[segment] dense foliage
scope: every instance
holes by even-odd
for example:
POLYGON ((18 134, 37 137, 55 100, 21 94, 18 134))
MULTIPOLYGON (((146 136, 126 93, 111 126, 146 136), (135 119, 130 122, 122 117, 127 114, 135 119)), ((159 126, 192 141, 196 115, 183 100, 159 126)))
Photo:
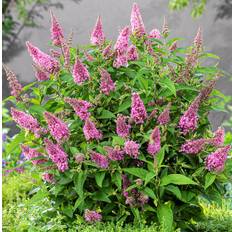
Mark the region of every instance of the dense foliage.
POLYGON ((51 50, 51 56, 42 52, 30 42, 25 43, 33 60, 38 81, 22 87, 11 70, 5 67, 13 96, 7 98, 16 105, 11 110, 12 119, 21 127, 17 142, 13 140, 6 149, 8 153, 15 143, 22 142, 21 148, 25 156, 32 161, 35 168, 43 172, 42 178, 46 183, 46 194, 53 203, 53 207, 72 221, 77 217, 90 223, 100 221, 149 223, 158 222, 169 232, 175 227, 188 227, 188 222, 201 216, 201 206, 197 198, 202 194, 210 200, 220 199, 224 189, 222 183, 227 181, 229 173, 224 167, 232 162, 227 157, 231 145, 224 146, 224 131, 221 127, 213 133, 207 116, 210 110, 223 109, 225 100, 230 100, 218 91, 212 89, 221 74, 216 66, 202 66, 203 58, 219 58, 212 54, 204 52, 200 29, 197 34, 191 47, 178 47, 178 38, 170 39, 168 26, 166 21, 161 32, 155 28, 147 35, 137 4, 133 4, 131 17, 131 26, 123 28, 112 50, 111 46, 112 42, 106 40, 102 28, 101 18, 99 17, 91 35, 91 45, 75 48, 71 48, 71 38, 66 40, 62 29, 54 15, 51 12, 51 25, 52 40, 55 50, 51 50))

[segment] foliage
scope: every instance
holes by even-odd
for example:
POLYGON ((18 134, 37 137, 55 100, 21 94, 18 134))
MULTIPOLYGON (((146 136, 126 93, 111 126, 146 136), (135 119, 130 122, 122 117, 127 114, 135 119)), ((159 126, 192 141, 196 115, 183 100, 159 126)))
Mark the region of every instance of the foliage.
POLYGON ((207 0, 170 0, 169 3, 169 7, 173 10, 183 10, 185 8, 190 5, 192 6, 191 14, 194 18, 198 17, 202 15, 205 9, 205 6, 207 2, 207 0))
MULTIPOLYGON (((115 67, 114 62, 117 52, 106 59, 102 54, 102 50, 111 42, 106 40, 101 46, 89 45, 84 47, 70 48, 70 63, 72 67, 78 57, 87 68, 90 75, 89 80, 76 84, 75 74, 71 73, 64 56, 60 56, 60 71, 55 74, 51 74, 48 80, 32 83, 24 87, 20 100, 12 96, 7 99, 14 103, 17 109, 32 115, 38 120, 41 127, 46 128, 48 123, 50 132, 46 132, 39 137, 29 131, 22 128, 18 135, 19 139, 11 141, 5 152, 11 153, 12 148, 18 149, 18 144, 23 143, 40 152, 47 161, 36 167, 54 176, 55 181, 51 183, 46 183, 47 191, 42 188, 40 194, 47 196, 53 203, 52 207, 69 221, 73 222, 77 216, 81 221, 86 208, 102 214, 103 221, 123 223, 146 223, 151 224, 158 221, 168 232, 178 227, 186 228, 190 219, 196 219, 201 216, 202 208, 198 201, 198 197, 203 194, 209 199, 218 200, 224 192, 223 184, 228 178, 227 172, 209 172, 205 166, 205 158, 217 149, 209 144, 197 155, 190 155, 180 151, 182 145, 189 139, 203 138, 212 139, 213 135, 207 116, 210 110, 222 110, 226 97, 218 91, 214 91, 210 96, 204 96, 199 109, 199 118, 197 128, 186 135, 181 133, 178 123, 181 117, 195 99, 203 94, 207 85, 213 80, 219 71, 216 65, 207 67, 202 65, 204 58, 219 58, 206 52, 195 44, 189 47, 180 47, 170 50, 170 46, 180 39, 168 37, 167 25, 164 26, 166 31, 160 39, 149 38, 146 34, 138 36, 134 32, 130 38, 139 53, 139 60, 129 61, 126 67, 115 67), (66 101, 67 97, 85 100, 91 103, 90 114, 90 119, 103 134, 102 138, 89 140, 83 133, 83 128, 87 121, 81 120, 66 101), (159 116, 170 104, 170 120, 163 125, 154 116, 150 120, 145 117, 143 123, 139 124, 130 116, 131 98, 134 92, 139 94, 149 116, 154 109, 159 116), (128 153, 124 147, 129 138, 139 144, 139 152, 138 157, 134 157, 130 154, 124 155, 122 161, 111 161, 106 150, 106 146, 122 150, 128 153), (106 95, 99 89, 101 69, 107 70, 116 86, 115 90, 106 95), (128 118, 131 128, 129 136, 125 138, 119 136, 116 132, 116 120, 121 113, 128 118), (151 134, 154 128, 159 128, 161 136, 161 149, 154 155, 148 154, 147 147, 148 143, 153 142, 151 134), (59 171, 56 167, 61 160, 59 156, 65 157, 64 152, 68 155, 68 170, 59 171), (47 139, 54 142, 58 140, 59 151, 49 150, 47 139), (57 139, 55 131, 60 134, 66 133, 66 124, 70 133, 69 138, 65 136, 62 141, 57 139), (55 121, 49 122, 51 115, 44 112, 49 112, 62 120, 65 124, 55 121), (84 160, 77 162, 75 158, 77 154, 84 155, 84 160), (101 153, 100 159, 93 159, 93 152, 101 153), (92 61, 86 56, 86 52, 92 56, 92 61), (188 63, 190 59, 195 59, 192 63, 188 63), (105 165, 98 164, 103 160, 105 165)), ((29 49, 35 51, 31 44, 27 43, 29 49)), ((132 149, 133 156, 137 156, 134 149, 132 149)), ((39 56, 39 62, 44 60, 39 56)), ((227 163, 232 163, 230 158, 227 163)))

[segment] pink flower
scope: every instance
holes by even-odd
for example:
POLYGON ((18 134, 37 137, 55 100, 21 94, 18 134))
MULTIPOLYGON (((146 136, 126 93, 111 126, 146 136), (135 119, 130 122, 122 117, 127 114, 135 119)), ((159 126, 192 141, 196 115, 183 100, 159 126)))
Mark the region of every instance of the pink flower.
POLYGON ((157 120, 158 121, 160 125, 164 125, 169 123, 170 119, 170 106, 171 106, 169 103, 168 105, 165 109, 159 116, 157 120))
POLYGON ((102 17, 98 16, 96 23, 91 35, 91 43, 94 45, 101 45, 103 44, 105 40, 105 36, 102 28, 102 23, 101 18, 102 17))
POLYGON ((38 165, 43 163, 47 161, 45 159, 41 159, 33 160, 34 158, 43 157, 44 155, 36 150, 36 149, 31 148, 25 145, 21 145, 22 152, 28 160, 32 160, 33 165, 38 165))
POLYGON ((202 45, 203 41, 201 28, 198 28, 197 34, 196 35, 194 39, 194 44, 198 50, 202 47, 202 45))
POLYGON ((80 85, 84 82, 90 78, 90 77, 89 73, 87 69, 81 61, 77 58, 73 68, 73 76, 75 83, 79 84, 80 85))
POLYGON ((138 7, 137 3, 134 3, 132 8, 131 17, 131 21, 130 19, 131 24, 132 32, 136 35, 140 37, 141 36, 145 34, 145 29, 144 25, 140 11, 139 7, 138 7))
POLYGON ((110 44, 106 46, 102 52, 103 57, 104 59, 108 59, 112 54, 111 46, 112 48, 111 42, 110 44))
POLYGON ((69 44, 65 41, 66 40, 62 38, 60 39, 61 43, 61 48, 64 58, 64 65, 66 69, 69 69, 70 65, 70 49, 69 44))
POLYGON ((88 118, 87 120, 86 118, 85 124, 83 128, 83 130, 86 140, 90 140, 94 139, 98 140, 102 138, 102 132, 96 128, 95 124, 88 118))
POLYGON ((161 34, 159 30, 158 29, 154 29, 151 31, 150 32, 148 37, 151 38, 157 39, 161 39, 161 34))
POLYGON ((115 45, 114 48, 115 50, 121 54, 126 53, 127 51, 129 42, 130 30, 128 26, 127 26, 123 28, 120 33, 117 40, 115 45))
POLYGON ((115 89, 115 85, 112 79, 111 78, 110 74, 104 69, 102 69, 104 68, 100 69, 101 81, 100 85, 101 93, 102 91, 105 95, 109 95, 111 91, 114 91, 115 89))
POLYGON ((116 127, 116 131, 118 135, 124 138, 129 136, 131 126, 130 125, 126 123, 126 117, 122 115, 121 115, 117 117, 116 127))
POLYGON ((60 66, 59 62, 52 57, 46 54, 41 51, 36 47, 33 45, 28 41, 26 43, 28 50, 28 51, 34 62, 35 63, 44 70, 51 74, 55 74, 60 70, 60 66))
POLYGON ((95 58, 87 52, 85 51, 84 50, 84 54, 87 61, 92 62, 96 59, 95 58))
POLYGON ((61 39, 65 38, 64 37, 63 30, 60 25, 55 16, 52 12, 53 11, 50 11, 51 19, 51 30, 50 28, 51 34, 51 38, 53 45, 58 46, 62 45, 61 44, 60 38, 61 39))
POLYGON ((112 160, 116 161, 121 160, 125 159, 124 158, 124 156, 125 152, 119 148, 105 147, 106 152, 107 151, 109 159, 112 160))
POLYGON ((50 173, 43 173, 42 175, 42 179, 47 182, 50 183, 54 183, 55 182, 54 175, 50 173))
POLYGON ((131 114, 131 118, 135 121, 136 124, 140 124, 144 123, 144 121, 147 117, 147 113, 144 105, 143 102, 140 97, 139 94, 135 93, 133 93, 132 96, 131 114))
POLYGON ((193 131, 197 128, 197 124, 198 118, 197 113, 199 108, 200 100, 198 96, 192 103, 187 110, 180 119, 179 123, 179 127, 184 135, 185 135, 191 131, 193 131))
POLYGON ((58 143, 61 143, 67 140, 68 139, 70 134, 69 131, 68 127, 63 121, 56 117, 52 114, 48 112, 45 112, 44 115, 45 118, 49 129, 51 134, 58 143))
POLYGON ((60 58, 61 54, 62 53, 53 49, 50 49, 50 53, 52 57, 56 58, 60 58))
POLYGON ((91 211, 87 209, 86 208, 84 215, 85 221, 88 222, 95 222, 100 221, 102 220, 102 216, 101 214, 96 212, 97 211, 91 211))
POLYGON ((161 148, 161 144, 160 131, 158 127, 155 127, 151 134, 149 143, 148 144, 147 152, 151 155, 153 156, 157 154, 160 150, 161 148))
POLYGON ((30 131, 35 134, 36 137, 40 137, 40 135, 42 131, 42 129, 39 124, 37 120, 38 119, 33 118, 32 116, 21 111, 16 110, 15 108, 11 108, 11 114, 14 121, 21 127, 30 131))
POLYGON ((135 142, 131 140, 129 140, 125 142, 124 149, 125 153, 133 158, 136 158, 134 159, 138 158, 139 152, 139 146, 140 148, 139 144, 138 144, 135 142))
POLYGON ((186 143, 181 146, 181 150, 180 151, 185 153, 188 154, 197 154, 202 151, 204 147, 208 142, 208 140, 206 139, 198 139, 194 140, 188 140, 186 143))
POLYGON ((107 157, 99 153, 92 151, 91 152, 90 157, 91 155, 91 160, 95 163, 100 167, 105 169, 108 168, 109 164, 107 157))
POLYGON ((78 164, 82 163, 85 159, 84 155, 80 153, 79 153, 75 155, 75 162, 78 164))
POLYGON ((42 81, 49 80, 49 74, 45 71, 41 69, 41 68, 36 65, 33 65, 35 69, 35 75, 38 81, 42 81))
POLYGON ((85 119, 89 118, 90 114, 88 111, 89 109, 92 105, 92 104, 84 100, 72 98, 65 98, 64 100, 72 106, 75 111, 75 113, 79 116, 81 120, 87 120, 85 119))
POLYGON ((231 148, 231 146, 229 145, 226 146, 221 148, 219 148, 214 152, 207 156, 205 161, 206 169, 213 172, 220 172, 224 170, 225 163, 227 158, 227 156, 231 148))
POLYGON ((116 53, 116 57, 113 63, 113 67, 117 68, 122 67, 122 66, 127 67, 128 65, 127 55, 125 54, 121 54, 117 52, 116 53))
POLYGON ((22 91, 22 86, 19 82, 16 76, 7 66, 3 64, 3 67, 6 73, 7 81, 8 79, 10 89, 11 91, 11 95, 17 97, 15 98, 19 98, 19 97, 22 91))
POLYGON ((44 140, 45 144, 45 148, 49 156, 54 164, 56 164, 57 167, 59 171, 63 172, 67 170, 68 170, 68 156, 63 150, 60 146, 59 144, 55 144, 49 140, 47 139, 44 140))
POLYGON ((128 48, 127 55, 127 59, 131 61, 135 61, 138 60, 139 56, 137 50, 137 48, 133 45, 132 45, 128 48))
POLYGON ((211 144, 217 147, 222 146, 224 142, 225 132, 223 128, 219 127, 217 130, 216 132, 215 130, 214 136, 210 141, 211 144))

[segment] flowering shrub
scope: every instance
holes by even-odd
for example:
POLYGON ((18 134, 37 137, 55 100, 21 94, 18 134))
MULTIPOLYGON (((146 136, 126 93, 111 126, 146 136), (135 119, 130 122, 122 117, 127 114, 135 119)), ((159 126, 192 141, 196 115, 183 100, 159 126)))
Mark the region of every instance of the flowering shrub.
POLYGON ((21 88, 14 74, 5 66, 13 95, 9 98, 16 106, 11 109, 12 119, 20 126, 24 141, 21 147, 26 157, 31 160, 34 166, 44 172, 42 177, 49 191, 50 197, 58 209, 73 220, 77 214, 88 222, 103 221, 116 221, 120 223, 133 221, 150 223, 158 220, 169 232, 177 224, 182 226, 191 219, 199 217, 201 208, 197 197, 203 195, 210 199, 220 198, 223 187, 222 182, 227 179, 227 175, 223 173, 231 145, 224 146, 224 131, 221 127, 215 132, 211 132, 211 127, 207 116, 210 110, 220 108, 224 103, 219 92, 212 89, 221 74, 216 66, 202 66, 202 58, 218 58, 214 55, 203 51, 201 29, 199 29, 192 45, 186 48, 179 47, 177 38, 169 39, 169 29, 166 20, 161 32, 154 28, 150 33, 146 33, 138 5, 134 3, 131 15, 131 27, 127 26, 122 29, 114 47, 104 34, 101 18, 99 17, 91 35, 91 45, 75 48, 71 47, 72 36, 65 40, 62 28, 52 13, 51 37, 54 47, 50 55, 46 54, 30 42, 25 43, 34 63, 35 73, 38 81, 21 88))

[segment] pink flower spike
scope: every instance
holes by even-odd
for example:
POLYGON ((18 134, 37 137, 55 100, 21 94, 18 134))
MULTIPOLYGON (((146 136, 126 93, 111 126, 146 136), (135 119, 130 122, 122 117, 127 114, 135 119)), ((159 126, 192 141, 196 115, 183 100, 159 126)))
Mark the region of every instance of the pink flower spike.
POLYGON ((48 112, 45 112, 44 115, 45 118, 49 129, 51 134, 58 143, 61 143, 65 141, 69 138, 70 133, 67 125, 61 120, 52 114, 48 112))
POLYGON ((63 29, 61 27, 57 19, 53 13, 54 12, 50 11, 51 19, 51 30, 50 28, 51 34, 51 38, 53 45, 57 46, 61 46, 61 42, 60 39, 64 39, 63 29))
POLYGON ((80 59, 77 58, 73 68, 73 76, 75 83, 78 83, 76 84, 80 85, 84 82, 90 78, 90 77, 89 73, 87 69, 84 65, 80 60, 80 59))
POLYGON ((84 215, 85 221, 88 222, 92 223, 95 222, 100 221, 102 220, 102 216, 101 214, 96 212, 97 211, 91 211, 87 209, 86 208, 84 215))
POLYGON ((95 45, 102 45, 105 41, 105 36, 103 30, 101 18, 102 17, 98 16, 96 23, 91 35, 91 39, 90 39, 92 44, 95 45))
POLYGON ((110 44, 106 46, 102 52, 102 54, 104 59, 108 59, 113 53, 111 49, 112 46, 111 43, 110 44))
POLYGON ((92 105, 92 104, 84 100, 72 98, 64 98, 65 102, 66 102, 72 106, 75 112, 80 118, 82 120, 87 120, 85 119, 89 118, 90 114, 88 111, 89 109, 92 105))
POLYGON ((161 35, 160 31, 158 29, 154 29, 151 31, 150 32, 148 36, 148 38, 161 39, 162 38, 161 35))
POLYGON ((127 55, 127 59, 131 61, 135 61, 138 60, 139 57, 137 49, 134 45, 132 45, 128 48, 127 55))
POLYGON ((117 40, 115 45, 114 47, 115 51, 116 51, 121 54, 126 53, 128 48, 130 32, 130 30, 129 26, 127 26, 123 28, 120 33, 117 40))
POLYGON ((168 104, 168 105, 164 110, 159 116, 157 120, 158 121, 160 125, 164 125, 169 123, 170 119, 170 110, 171 104, 168 104))
POLYGON ((127 67, 128 66, 128 62, 126 52, 125 54, 121 54, 117 52, 116 53, 116 58, 113 63, 113 67, 118 68, 119 68, 123 66, 123 67, 127 67))
POLYGON ((110 74, 104 69, 102 69, 104 68, 100 69, 101 81, 100 85, 101 93, 102 91, 105 95, 109 95, 111 91, 114 91, 115 89, 115 85, 112 79, 111 78, 110 74))
POLYGON ((42 81, 49 80, 50 76, 49 78, 49 73, 47 73, 47 72, 43 70, 35 64, 32 66, 34 66, 36 79, 39 81, 42 81))
POLYGON ((33 165, 38 165, 43 163, 47 161, 45 159, 41 159, 33 160, 34 158, 43 157, 44 155, 36 150, 36 149, 31 148, 25 145, 21 145, 21 148, 22 152, 29 161, 30 159, 33 165))
POLYGON ((45 146, 45 148, 49 156, 54 164, 56 164, 57 167, 60 172, 63 172, 69 169, 68 164, 68 156, 63 150, 60 146, 59 144, 55 144, 49 140, 47 139, 44 140, 45 146))
POLYGON ((124 138, 128 137, 130 133, 130 128, 131 128, 130 124, 127 124, 126 121, 126 116, 121 115, 117 117, 116 126, 116 131, 119 137, 120 136, 124 138))
POLYGON ((214 136, 210 141, 210 143, 216 147, 222 146, 224 142, 225 134, 225 132, 223 128, 219 127, 217 130, 216 132, 215 130, 214 136))
POLYGON ((145 34, 145 28, 140 11, 140 10, 137 3, 134 3, 132 9, 131 14, 131 18, 130 20, 131 24, 132 32, 139 37, 140 37, 145 34))
POLYGON ((104 169, 108 168, 109 164, 107 157, 99 153, 92 151, 90 152, 91 160, 95 163, 100 167, 104 169))
POLYGON ((144 121, 147 117, 147 113, 143 102, 140 97, 139 94, 135 93, 133 93, 132 96, 131 114, 131 118, 135 121, 136 124, 140 124, 144 123, 144 121))
POLYGON ((35 63, 44 70, 51 74, 55 74, 60 70, 60 66, 59 62, 52 57, 43 52, 33 45, 28 41, 26 43, 28 50, 28 51, 34 62, 35 63))
POLYGON ((157 154, 160 150, 161 148, 161 144, 160 131, 158 127, 155 127, 151 134, 149 143, 148 144, 147 152, 151 155, 153 156, 157 154))
POLYGON ((102 132, 96 128, 95 124, 88 118, 87 120, 86 118, 85 124, 83 128, 83 130, 85 137, 87 141, 90 140, 94 139, 98 140, 102 138, 102 132))
POLYGON ((86 51, 84 51, 84 53, 85 57, 88 62, 92 62, 96 59, 86 51))
POLYGON ((21 127, 28 130, 29 131, 35 134, 36 137, 40 137, 41 132, 42 134, 42 129, 39 124, 37 120, 30 115, 18 110, 14 108, 11 108, 11 114, 14 121, 21 127))
POLYGON ((21 93, 23 89, 22 85, 21 85, 13 71, 10 70, 7 66, 3 64, 3 67, 6 73, 7 81, 8 81, 11 92, 11 95, 16 97, 16 99, 19 99, 21 93))
POLYGON ((199 50, 202 46, 203 41, 201 28, 198 28, 197 34, 196 35, 194 39, 194 43, 195 47, 199 50))
POLYGON ((180 151, 185 153, 188 154, 197 154, 202 151, 206 144, 209 142, 208 139, 197 139, 195 140, 188 140, 186 143, 181 146, 181 150, 180 151))
POLYGON ((120 150, 120 148, 105 147, 103 148, 107 151, 108 155, 108 158, 111 160, 116 161, 123 160, 124 158, 124 154, 126 153, 122 150, 120 150))
POLYGON ((214 152, 207 156, 205 160, 206 169, 212 172, 222 172, 224 169, 225 163, 229 152, 231 148, 231 146, 229 145, 226 146, 221 148, 219 148, 214 152))
POLYGON ((54 175, 50 173, 43 173, 42 175, 42 179, 47 182, 50 183, 54 183, 55 182, 54 175))
POLYGON ((137 159, 139 154, 139 146, 140 148, 139 144, 138 144, 135 142, 131 140, 127 140, 129 141, 125 142, 124 149, 125 153, 135 159, 137 159))

